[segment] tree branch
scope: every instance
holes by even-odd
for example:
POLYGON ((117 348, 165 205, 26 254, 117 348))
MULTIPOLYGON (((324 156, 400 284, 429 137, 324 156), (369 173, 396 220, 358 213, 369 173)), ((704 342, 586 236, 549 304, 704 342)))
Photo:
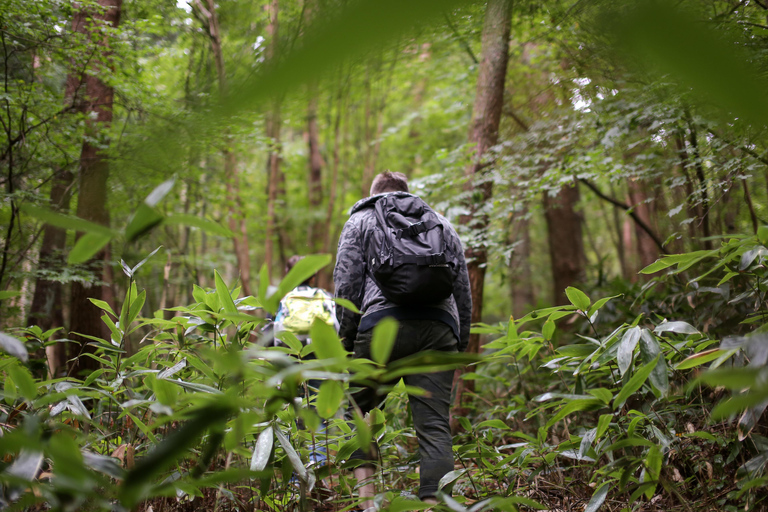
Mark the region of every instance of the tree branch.
POLYGON ((627 212, 635 222, 654 242, 657 245, 661 252, 666 252, 663 243, 649 226, 635 213, 631 207, 618 200, 606 195, 601 191, 591 182, 584 178, 579 178, 579 181, 585 185, 591 190, 600 198, 627 212))
POLYGON ((451 21, 448 13, 445 14, 445 19, 449 27, 452 31, 455 37, 458 39, 459 43, 465 50, 475 65, 479 65, 479 62, 468 43, 459 33, 451 21))

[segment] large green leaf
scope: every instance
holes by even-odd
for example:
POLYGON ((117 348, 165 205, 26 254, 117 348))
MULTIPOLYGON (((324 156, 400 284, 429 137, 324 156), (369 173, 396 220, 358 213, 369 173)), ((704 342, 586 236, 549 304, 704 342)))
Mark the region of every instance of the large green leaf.
POLYGON ((632 363, 634 354, 634 350, 638 343, 641 333, 641 329, 638 327, 633 327, 626 330, 619 344, 617 355, 617 360, 620 373, 623 376, 632 363))
POLYGON ((591 303, 589 297, 585 293, 578 289, 574 287, 567 287, 565 291, 567 297, 571 303, 581 311, 588 311, 591 303))
POLYGON ((223 308, 224 312, 231 314, 237 314, 238 312, 237 308, 233 300, 228 288, 221 277, 218 271, 214 270, 216 293, 219 299, 219 302, 223 308))
POLYGON ((262 431, 258 437, 251 461, 250 467, 251 471, 263 471, 266 467, 272 454, 274 438, 274 431, 272 425, 270 425, 262 431))
POLYGON ((389 359, 398 331, 399 325, 397 321, 391 318, 385 318, 374 327, 371 345, 371 356, 374 361, 381 364, 386 364, 389 359))
POLYGON ((89 232, 80 237, 73 248, 69 253, 67 260, 68 264, 80 264, 88 261, 107 245, 111 241, 113 236, 95 232, 89 232))
POLYGON ((1 332, 0 333, 0 349, 10 355, 14 356, 22 361, 27 362, 29 357, 26 347, 21 341, 16 338, 1 332))
POLYGON ((175 214, 164 218, 162 223, 170 225, 182 225, 195 227, 214 234, 226 237, 232 237, 233 235, 232 231, 214 221, 188 214, 175 214))
POLYGON ((649 376, 651 382, 664 396, 669 388, 668 371, 667 364, 658 342, 651 332, 647 329, 643 329, 641 334, 640 343, 640 353, 642 361, 646 364, 659 357, 658 363, 653 369, 649 376))
POLYGON ((110 238, 115 237, 119 234, 110 228, 86 220, 78 217, 57 213, 45 208, 28 204, 21 204, 19 208, 21 211, 50 225, 64 229, 99 234, 110 238))
POLYGON ((338 382, 334 380, 323 381, 320 386, 315 403, 316 410, 319 416, 325 419, 332 418, 338 411, 344 396, 344 391, 342 385, 338 382))
POLYGON ((636 372, 628 382, 624 385, 614 401, 614 408, 618 410, 622 407, 625 401, 643 385, 658 362, 661 356, 661 354, 640 368, 636 372))
POLYGON ((178 460, 190 448, 197 443, 202 434, 213 425, 224 423, 232 412, 228 406, 221 404, 211 404, 194 412, 192 418, 158 444, 144 457, 137 462, 135 467, 128 473, 119 491, 120 500, 125 507, 132 508, 146 497, 146 493, 154 478, 159 475, 178 460))
POLYGON ((331 255, 327 254, 321 254, 307 256, 298 261, 280 283, 274 293, 265 299, 260 297, 263 307, 269 312, 274 314, 277 310, 279 303, 287 293, 313 276, 321 269, 326 266, 331 262, 331 255))
POLYGON ((142 202, 136 210, 125 230, 126 241, 130 242, 149 232, 152 229, 160 224, 163 220, 163 216, 153 208, 142 202))
POLYGON ((691 100, 715 105, 730 119, 736 117, 761 126, 765 125, 768 120, 768 82, 753 63, 753 56, 748 53, 743 44, 737 44, 715 28, 717 24, 705 21, 696 11, 687 11, 681 7, 685 3, 642 0, 633 2, 617 4, 617 9, 605 12, 603 29, 614 38, 615 50, 628 57, 627 62, 635 66, 636 71, 645 74, 651 69, 667 77, 667 81, 674 81, 683 91, 692 90, 691 100))

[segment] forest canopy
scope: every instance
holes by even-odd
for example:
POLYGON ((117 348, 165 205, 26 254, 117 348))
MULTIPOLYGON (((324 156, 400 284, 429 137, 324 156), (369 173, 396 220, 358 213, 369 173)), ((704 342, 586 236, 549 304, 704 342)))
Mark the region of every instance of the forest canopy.
MULTIPOLYGON (((42 510, 355 510, 361 485, 347 468, 353 450, 378 442, 377 510, 417 510, 765 510, 768 475, 766 290, 768 286, 768 4, 758 0, 609 1, 601 0, 81 0, 4 0, 0 5, 0 47, 4 73, 0 98, 0 367, 3 385, 0 407, 0 508, 42 510), (316 273, 317 286, 334 292, 332 273, 339 237, 352 205, 369 194, 372 179, 385 169, 406 175, 411 189, 453 224, 462 240, 472 288, 472 335, 467 353, 419 357, 387 364, 397 324, 376 326, 373 360, 349 359, 336 333, 313 323, 310 345, 290 336, 275 342, 268 325, 284 295, 316 273), (414 428, 406 404, 410 392, 400 377, 438 370, 456 370, 451 420, 456 468, 443 478, 437 506, 414 498, 414 428), (353 387, 371 383, 391 392, 383 406, 350 426, 343 416, 353 387), (292 255, 308 256, 290 272, 284 271, 292 255), (319 444, 328 458, 322 466, 313 459, 319 444)), ((336 308, 356 308, 339 299, 336 308)))

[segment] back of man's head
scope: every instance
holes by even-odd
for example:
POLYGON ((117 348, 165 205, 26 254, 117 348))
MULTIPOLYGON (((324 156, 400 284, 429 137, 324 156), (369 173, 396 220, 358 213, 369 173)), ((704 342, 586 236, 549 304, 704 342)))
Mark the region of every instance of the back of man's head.
POLYGON ((397 172, 384 171, 375 177, 372 183, 370 191, 371 196, 384 193, 401 191, 404 192, 409 192, 407 178, 403 173, 397 172))

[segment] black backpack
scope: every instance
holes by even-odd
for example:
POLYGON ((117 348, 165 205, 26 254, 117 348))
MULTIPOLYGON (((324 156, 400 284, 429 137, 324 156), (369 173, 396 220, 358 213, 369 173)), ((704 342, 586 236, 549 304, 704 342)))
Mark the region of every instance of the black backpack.
POLYGON ((385 297, 392 302, 403 305, 422 305, 435 304, 451 296, 458 265, 455 256, 446 242, 444 227, 437 214, 419 197, 389 194, 377 200, 375 207, 376 228, 366 248, 366 258, 370 272, 385 297))

